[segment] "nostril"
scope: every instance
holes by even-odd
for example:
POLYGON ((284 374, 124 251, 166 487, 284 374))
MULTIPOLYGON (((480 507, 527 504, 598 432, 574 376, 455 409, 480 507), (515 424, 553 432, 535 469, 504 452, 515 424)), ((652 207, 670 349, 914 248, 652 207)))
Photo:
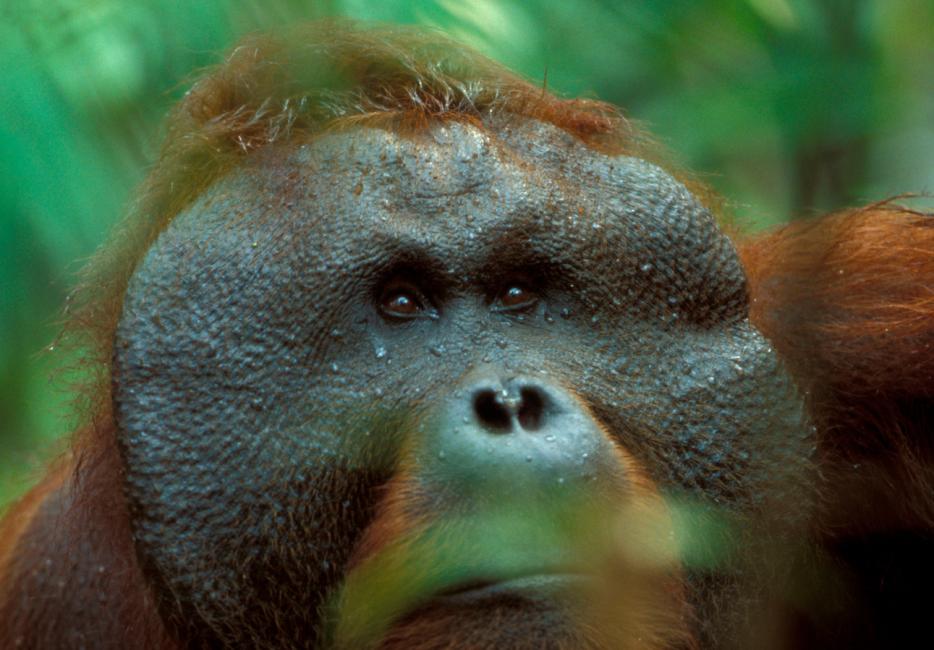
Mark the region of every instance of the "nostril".
POLYGON ((532 431, 539 429, 542 425, 542 419, 544 408, 544 400, 539 390, 533 388, 525 387, 520 390, 521 404, 518 414, 518 420, 521 427, 527 430, 532 431))
POLYGON ((497 392, 488 388, 478 392, 474 399, 474 410, 479 421, 484 427, 492 431, 501 432, 508 432, 511 428, 511 414, 497 392))

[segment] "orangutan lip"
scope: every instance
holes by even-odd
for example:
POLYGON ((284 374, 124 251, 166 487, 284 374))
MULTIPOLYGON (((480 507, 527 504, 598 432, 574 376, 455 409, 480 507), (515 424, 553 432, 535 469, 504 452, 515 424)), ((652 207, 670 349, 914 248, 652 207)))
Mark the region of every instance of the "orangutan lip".
POLYGON ((476 580, 455 585, 436 594, 433 600, 453 604, 473 601, 490 598, 497 598, 511 595, 537 597, 544 597, 582 585, 592 580, 592 576, 578 573, 557 573, 553 574, 531 574, 505 580, 476 580))

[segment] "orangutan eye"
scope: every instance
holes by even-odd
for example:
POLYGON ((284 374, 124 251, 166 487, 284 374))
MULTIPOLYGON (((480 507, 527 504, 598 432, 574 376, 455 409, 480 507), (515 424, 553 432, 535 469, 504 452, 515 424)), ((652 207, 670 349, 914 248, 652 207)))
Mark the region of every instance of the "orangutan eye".
POLYGON ((412 316, 420 312, 422 308, 418 301, 414 296, 404 293, 397 293, 384 298, 381 306, 384 311, 391 315, 405 317, 412 316))
POLYGON ((508 285, 498 294, 495 304, 495 308, 500 311, 524 311, 530 309, 537 303, 539 298, 536 293, 523 284, 516 283, 508 285))
POLYGON ((382 290, 378 303, 379 312, 385 317, 392 319, 407 320, 427 316, 433 316, 435 312, 422 292, 416 287, 407 283, 392 283, 382 290))

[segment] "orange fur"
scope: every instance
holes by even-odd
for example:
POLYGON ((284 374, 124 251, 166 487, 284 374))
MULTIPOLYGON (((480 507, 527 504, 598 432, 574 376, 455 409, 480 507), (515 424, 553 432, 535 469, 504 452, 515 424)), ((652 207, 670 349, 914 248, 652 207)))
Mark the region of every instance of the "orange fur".
MULTIPOLYGON (((117 648, 140 647, 163 650, 176 648, 162 622, 140 570, 130 534, 128 512, 122 496, 121 467, 113 442, 93 447, 79 447, 9 513, 0 527, 0 536, 7 550, 0 571, 0 648, 57 648, 72 647, 117 648)), ((84 432, 78 439, 113 439, 112 431, 84 432)))
POLYGON ((934 217, 885 202, 858 209, 832 214, 818 220, 797 222, 743 245, 740 250, 749 280, 752 302, 751 319, 795 365, 805 364, 813 380, 828 384, 851 395, 917 390, 934 397, 934 217))
POLYGON ((818 433, 818 450, 824 478, 822 528, 834 537, 867 530, 934 528, 934 425, 929 406, 934 394, 934 215, 913 211, 886 200, 863 208, 839 212, 817 220, 797 222, 744 243, 739 250, 748 275, 752 302, 751 319, 774 344, 807 393, 818 433))

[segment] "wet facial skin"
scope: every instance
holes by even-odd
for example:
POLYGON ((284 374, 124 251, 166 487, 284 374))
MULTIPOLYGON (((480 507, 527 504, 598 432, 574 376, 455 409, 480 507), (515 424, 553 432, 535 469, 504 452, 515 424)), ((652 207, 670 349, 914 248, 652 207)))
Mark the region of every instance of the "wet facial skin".
MULTIPOLYGON (((685 497, 758 529, 773 525, 792 534, 806 513, 805 489, 812 441, 795 388, 766 339, 749 324, 745 277, 733 247, 710 214, 681 183, 645 160, 597 153, 555 126, 503 116, 486 127, 441 123, 416 136, 367 127, 260 150, 205 192, 173 221, 144 258, 132 278, 117 333, 113 367, 114 403, 137 547, 148 577, 167 595, 159 605, 178 628, 203 641, 275 647, 321 641, 353 648, 356 642, 404 646, 407 629, 420 629, 425 646, 539 643, 600 643, 576 629, 566 602, 600 580, 591 549, 613 555, 620 525, 639 503, 667 512, 658 531, 678 532, 667 504, 685 497), (513 622, 491 630, 491 615, 513 622), (377 586, 394 594, 380 601, 377 586)), ((676 551, 662 573, 686 578, 689 606, 714 609, 718 589, 676 551)))

